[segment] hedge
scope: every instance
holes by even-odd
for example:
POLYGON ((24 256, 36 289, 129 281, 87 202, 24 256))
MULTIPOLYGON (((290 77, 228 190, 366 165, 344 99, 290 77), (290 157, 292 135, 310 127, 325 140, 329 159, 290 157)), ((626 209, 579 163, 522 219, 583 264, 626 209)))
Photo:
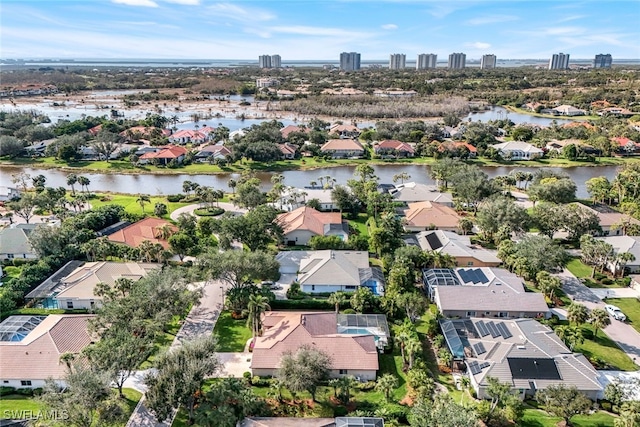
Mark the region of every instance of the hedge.
POLYGON ((215 207, 211 208, 206 208, 196 209, 194 212, 195 215, 200 216, 216 216, 220 215, 225 212, 225 210, 221 208, 215 207))
POLYGON ((18 309, 9 311, 1 313, 0 319, 3 320, 8 317, 14 315, 45 315, 43 316, 54 314, 87 314, 89 311, 86 309, 53 309, 31 308, 22 308, 18 309))
MULTIPOLYGON (((335 310, 335 305, 330 303, 326 300, 316 299, 303 299, 301 300, 275 300, 270 302, 271 310, 316 310, 331 311, 335 310)), ((347 301, 339 307, 342 309, 350 308, 350 303, 347 301)))

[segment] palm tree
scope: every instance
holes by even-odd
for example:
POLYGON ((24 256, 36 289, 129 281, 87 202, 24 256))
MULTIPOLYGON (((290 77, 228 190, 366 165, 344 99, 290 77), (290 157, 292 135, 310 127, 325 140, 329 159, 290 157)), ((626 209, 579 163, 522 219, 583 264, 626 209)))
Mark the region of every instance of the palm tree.
POLYGON ((67 186, 68 184, 71 188, 72 192, 72 196, 75 197, 75 190, 74 185, 78 182, 78 178, 76 174, 69 174, 67 177, 67 186))
POLYGON ((407 342, 411 340, 412 337, 410 331, 403 325, 399 327, 394 337, 394 340, 397 345, 399 345, 401 352, 401 356, 404 364, 406 365, 407 361, 405 349, 407 342))
POLYGON ((66 365, 68 370, 71 371, 72 369, 72 364, 75 359, 75 354, 74 354, 70 352, 65 352, 59 356, 59 361, 65 364, 66 365))
POLYGON ((585 323, 589 316, 588 311, 585 305, 573 302, 567 308, 567 318, 571 324, 578 325, 585 323))
POLYGON ((324 188, 324 181, 325 177, 323 176, 319 177, 318 176, 318 180, 320 183, 320 187, 324 188))
POLYGON ((247 327, 250 327, 252 330, 252 334, 254 338, 261 334, 262 326, 262 319, 261 317, 264 312, 271 309, 268 303, 268 299, 262 295, 251 295, 248 303, 246 312, 247 314, 247 327))
POLYGON ((616 255, 615 260, 616 268, 614 273, 616 276, 619 270, 621 277, 623 277, 625 268, 628 263, 636 260, 635 256, 629 252, 621 252, 616 255))
POLYGON ((408 368, 412 370, 415 357, 415 355, 422 351, 422 344, 419 339, 415 335, 411 339, 406 342, 405 347, 405 351, 408 355, 409 363, 408 368))
POLYGON ((169 224, 164 224, 164 225, 156 227, 155 229, 156 233, 154 233, 156 237, 160 240, 168 240, 171 235, 173 235, 174 231, 173 227, 169 224))
POLYGON ((342 304, 346 302, 347 300, 346 295, 342 292, 333 292, 329 297, 328 300, 329 303, 334 305, 336 314, 339 312, 340 306, 342 304))
POLYGON ((232 189, 233 194, 235 194, 235 189, 237 185, 237 181, 233 179, 229 179, 228 183, 228 187, 232 189))
POLYGON ((555 329, 555 333, 567 346, 572 352, 576 344, 580 344, 584 342, 584 337, 581 329, 576 326, 562 325, 555 329))
POLYGON ((352 388, 356 386, 357 382, 353 376, 348 375, 339 379, 339 386, 341 390, 341 394, 340 398, 343 403, 346 404, 350 401, 350 392, 352 388))
POLYGON ((515 171, 513 174, 514 177, 516 181, 516 187, 519 188, 520 188, 519 184, 524 181, 526 180, 526 176, 525 172, 521 171, 515 171))
POLYGON ((145 204, 150 203, 150 198, 148 195, 140 194, 136 200, 136 202, 140 205, 142 209, 142 213, 144 214, 145 212, 144 208, 145 204))
POLYGON ((193 183, 191 181, 187 180, 185 180, 184 182, 183 180, 182 188, 183 192, 184 192, 189 196, 191 189, 192 191, 192 187, 193 183))
POLYGON ((317 186, 317 182, 315 180, 311 180, 313 181, 310 181, 310 184, 312 188, 315 188, 317 186))
POLYGON ((408 180, 412 177, 406 172, 401 172, 403 173, 395 174, 392 179, 394 183, 398 183, 396 182, 401 181, 401 185, 402 183, 403 185, 405 180, 408 180))
POLYGON ((155 255, 155 248, 153 244, 148 240, 144 240, 138 247, 139 254, 141 259, 146 262, 152 262, 155 255))
POLYGON ((549 300, 553 300, 554 295, 556 291, 560 289, 561 285, 560 281, 557 277, 551 276, 547 271, 540 271, 536 276, 536 281, 539 289, 549 300))
POLYGON ((603 309, 599 308, 596 308, 591 311, 589 319, 593 327, 593 331, 594 337, 597 337, 597 333, 598 329, 602 329, 611 323, 610 317, 607 312, 603 309))
POLYGON ((84 187, 84 192, 87 193, 88 193, 88 187, 90 184, 90 179, 84 176, 79 176, 78 178, 78 182, 81 186, 81 191, 84 187))
POLYGON ((390 374, 384 374, 376 380, 375 390, 382 393, 386 401, 389 402, 393 393, 394 389, 398 387, 398 379, 394 376, 390 374))

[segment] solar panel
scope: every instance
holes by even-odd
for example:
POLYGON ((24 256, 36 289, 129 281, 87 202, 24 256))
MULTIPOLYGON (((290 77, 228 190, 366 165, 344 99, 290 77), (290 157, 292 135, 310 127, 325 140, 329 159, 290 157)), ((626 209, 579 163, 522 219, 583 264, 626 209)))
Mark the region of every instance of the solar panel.
POLYGON ((486 327, 483 321, 479 321, 475 323, 475 326, 481 337, 483 337, 489 335, 489 332, 486 327))
POLYGON ((532 358, 507 358, 513 379, 521 379, 530 380, 535 379, 558 380, 562 379, 556 365, 554 359, 532 358))
POLYGON ((498 324, 497 325, 498 329, 504 339, 507 339, 513 336, 504 323, 500 323, 498 324))
POLYGON ((486 324, 487 328, 490 333, 492 337, 492 338, 496 338, 501 335, 500 331, 497 329, 496 325, 492 322, 487 322, 486 324))
POLYGON ((490 366, 490 363, 488 362, 484 362, 480 364, 479 363, 479 368, 482 369, 486 368, 486 367, 490 366))
POLYGON ((443 246, 441 242, 435 232, 429 233, 431 234, 426 235, 426 239, 431 249, 432 250, 436 250, 442 247, 443 246))
POLYGON ((481 343, 477 343, 473 345, 473 347, 475 352, 478 356, 487 352, 483 344, 481 343))
POLYGON ((470 363, 469 364, 469 368, 471 372, 473 375, 477 374, 481 372, 481 370, 479 367, 478 362, 474 361, 470 363))

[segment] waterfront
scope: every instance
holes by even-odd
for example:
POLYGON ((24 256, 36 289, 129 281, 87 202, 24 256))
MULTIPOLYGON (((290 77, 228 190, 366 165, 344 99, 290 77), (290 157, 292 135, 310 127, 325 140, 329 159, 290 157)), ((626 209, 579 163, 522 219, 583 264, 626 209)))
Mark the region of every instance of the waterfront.
MULTIPOLYGON (((181 174, 177 175, 127 174, 77 173, 90 178, 90 191, 107 191, 123 193, 143 193, 151 195, 182 193, 182 183, 186 180, 228 191, 230 191, 228 184, 229 179, 239 179, 239 173, 226 173, 207 175, 195 175, 181 174)), ((339 166, 335 167, 281 172, 287 185, 297 187, 309 186, 311 181, 319 182, 318 177, 331 176, 339 184, 344 184, 353 177, 355 166, 339 166)), ((391 183, 395 174, 406 172, 411 176, 411 181, 429 184, 435 183, 429 176, 430 167, 426 165, 372 165, 381 183, 391 183)), ((604 176, 611 180, 616 176, 617 166, 602 166, 598 167, 548 168, 555 171, 567 173, 576 183, 578 188, 577 198, 588 198, 585 183, 588 179, 599 176, 604 176)), ((60 186, 67 187, 66 178, 70 172, 57 169, 41 169, 3 165, 0 169, 0 181, 5 185, 11 185, 11 175, 21 172, 34 176, 41 174, 47 178, 47 186, 60 186)), ((490 177, 506 175, 515 170, 536 173, 541 168, 531 167, 504 167, 482 167, 483 171, 490 177)), ((263 190, 267 191, 271 186, 271 172, 257 172, 256 176, 261 180, 263 190)))

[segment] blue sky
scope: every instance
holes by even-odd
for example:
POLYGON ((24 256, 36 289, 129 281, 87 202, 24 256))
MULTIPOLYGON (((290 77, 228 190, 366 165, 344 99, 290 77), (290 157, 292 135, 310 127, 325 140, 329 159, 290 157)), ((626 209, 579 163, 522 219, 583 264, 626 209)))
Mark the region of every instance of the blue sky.
POLYGON ((384 1, 334 0, 316 1, 294 0, 283 1, 136 0, 0 0, 0 58, 168 58, 199 59, 256 59, 259 54, 280 54, 284 60, 336 60, 341 51, 360 51, 363 60, 388 58, 389 53, 405 53, 410 61, 419 53, 435 53, 443 60, 450 52, 465 52, 468 59, 475 59, 486 53, 494 53, 500 58, 547 58, 554 52, 570 53, 572 58, 591 58, 597 53, 611 53, 614 58, 640 58, 640 1, 573 1, 569 0, 507 1, 429 1, 394 0, 384 1))

